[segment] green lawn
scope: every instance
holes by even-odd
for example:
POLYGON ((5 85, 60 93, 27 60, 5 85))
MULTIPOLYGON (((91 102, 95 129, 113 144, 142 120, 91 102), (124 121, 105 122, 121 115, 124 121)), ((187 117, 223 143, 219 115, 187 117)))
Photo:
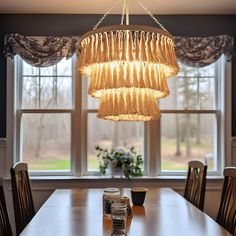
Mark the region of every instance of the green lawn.
POLYGON ((161 163, 161 166, 162 170, 178 170, 176 171, 183 170, 187 170, 186 165, 174 164, 176 163, 164 161, 161 163))
MULTIPOLYGON (((68 160, 39 160, 41 161, 34 162, 30 162, 29 165, 29 169, 34 170, 69 170, 70 168, 70 161, 68 160)), ((165 161, 163 162, 162 163, 162 169, 165 170, 186 170, 186 166, 185 165, 181 165, 170 162, 165 161)), ((92 169, 96 169, 96 168, 98 165, 97 161, 95 160, 91 160, 89 163, 89 167, 92 169)))
MULTIPOLYGON (((162 144, 162 149, 166 150, 170 150, 172 151, 176 150, 176 140, 174 139, 163 139, 162 144)), ((204 143, 197 144, 196 142, 191 142, 191 149, 194 150, 203 150, 201 149, 208 150, 210 152, 212 148, 211 145, 204 143)), ((180 149, 183 151, 187 150, 186 149, 186 143, 184 142, 180 142, 180 149)))
POLYGON ((34 170, 66 170, 70 169, 70 160, 66 159, 61 159, 59 160, 37 160, 29 162, 29 169, 34 170))
MULTIPOLYGON (((29 169, 34 170, 69 170, 70 168, 70 161, 68 160, 39 160, 41 161, 30 162, 29 165, 29 169)), ((163 161, 162 164, 162 169, 165 170, 186 170, 186 165, 177 164, 172 162, 163 161)), ((91 169, 96 169, 98 165, 98 162, 95 160, 91 160, 88 164, 91 169)), ((213 163, 209 163, 208 168, 210 171, 213 167, 213 163)))
MULTIPOLYGON (((186 170, 187 168, 186 164, 188 160, 184 156, 173 158, 175 154, 176 148, 176 141, 173 139, 163 139, 162 144, 162 155, 163 157, 161 166, 162 170, 186 170)), ((55 170, 53 171, 69 170, 71 166, 70 160, 66 157, 60 157, 56 160, 51 157, 47 159, 39 160, 36 159, 28 163, 31 170, 55 170)), ((192 153, 194 158, 197 157, 201 158, 202 156, 204 159, 203 153, 207 151, 208 152, 212 152, 210 145, 204 144, 197 144, 193 143, 191 146, 192 153)), ((88 169, 98 169, 98 165, 99 161, 96 156, 91 155, 89 158, 88 169)), ((180 147, 182 155, 185 155, 186 149, 186 143, 180 143, 180 147)), ((213 170, 213 163, 209 161, 208 166, 208 170, 213 170)))

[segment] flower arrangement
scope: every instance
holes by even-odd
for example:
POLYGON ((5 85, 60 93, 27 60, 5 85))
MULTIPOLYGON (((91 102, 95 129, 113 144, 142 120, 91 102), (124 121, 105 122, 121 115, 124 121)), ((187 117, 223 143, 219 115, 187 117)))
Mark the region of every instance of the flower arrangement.
POLYGON ((98 152, 97 156, 99 159, 99 169, 101 174, 105 174, 108 167, 112 165, 112 164, 116 166, 114 167, 117 168, 121 170, 123 175, 127 178, 129 179, 131 177, 138 176, 142 176, 142 169, 143 161, 141 155, 138 155, 135 150, 133 146, 128 150, 125 149, 120 147, 115 146, 110 149, 112 150, 105 149, 98 146, 97 145, 96 149, 98 152))

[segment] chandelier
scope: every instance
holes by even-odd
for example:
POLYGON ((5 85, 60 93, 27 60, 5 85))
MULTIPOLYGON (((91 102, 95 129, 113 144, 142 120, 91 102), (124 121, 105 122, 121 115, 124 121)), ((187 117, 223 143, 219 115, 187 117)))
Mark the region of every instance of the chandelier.
POLYGON ((124 0, 124 5, 121 20, 121 25, 115 25, 104 27, 98 27, 105 17, 113 8, 117 1, 114 2, 112 6, 95 26, 92 31, 87 32, 81 39, 81 52, 78 63, 78 68, 82 75, 90 78, 90 83, 88 91, 88 95, 100 99, 100 105, 97 116, 100 118, 118 121, 147 121, 160 118, 160 111, 158 105, 158 99, 166 97, 170 94, 166 79, 177 74, 179 69, 174 49, 174 41, 173 37, 164 27, 148 10, 139 0, 138 2, 143 8, 155 21, 160 26, 158 28, 140 25, 129 25, 128 1, 124 0), (123 24, 124 18, 126 14, 126 25, 123 24))

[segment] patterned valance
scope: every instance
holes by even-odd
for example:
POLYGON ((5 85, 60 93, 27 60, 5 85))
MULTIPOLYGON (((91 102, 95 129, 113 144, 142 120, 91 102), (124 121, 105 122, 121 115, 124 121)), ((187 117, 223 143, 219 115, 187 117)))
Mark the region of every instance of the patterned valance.
POLYGON ((202 67, 213 63, 218 60, 218 59, 223 53, 226 57, 226 60, 229 61, 233 58, 234 52, 233 37, 226 35, 218 35, 220 36, 204 37, 175 37, 175 47, 176 55, 179 61, 190 66, 198 67, 202 67))
POLYGON ((21 56, 25 61, 34 66, 43 67, 51 66, 57 63, 64 58, 70 58, 76 51, 76 45, 79 37, 46 37, 41 36, 37 37, 29 36, 25 36, 18 34, 10 34, 5 36, 5 41, 4 54, 12 58, 17 54, 21 56))
MULTIPOLYGON (((17 34, 10 34, 5 36, 5 42, 4 53, 5 55, 13 58, 16 54, 20 55, 25 61, 34 66, 41 66, 41 67, 54 65, 60 61, 63 57, 70 58, 79 48, 79 37, 74 36, 72 37, 42 37, 24 36, 17 34)), ((185 64, 192 66, 199 67, 205 66, 215 62, 223 53, 228 61, 234 56, 233 37, 226 35, 218 35, 220 36, 204 37, 175 37, 175 49, 178 60, 185 64)))

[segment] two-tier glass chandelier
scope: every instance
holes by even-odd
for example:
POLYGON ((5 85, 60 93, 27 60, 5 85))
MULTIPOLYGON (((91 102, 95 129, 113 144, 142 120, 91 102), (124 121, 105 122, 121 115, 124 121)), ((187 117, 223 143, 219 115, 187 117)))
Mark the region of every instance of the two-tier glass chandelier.
POLYGON ((137 1, 143 8, 155 21, 160 26, 158 28, 140 25, 129 25, 128 0, 124 0, 124 5, 121 20, 121 25, 115 25, 97 28, 118 1, 116 0, 111 7, 92 30, 83 35, 81 41, 81 52, 78 63, 78 68, 82 75, 90 78, 90 83, 88 92, 90 96, 100 99, 100 105, 97 116, 100 118, 118 121, 147 121, 160 118, 160 111, 158 105, 158 99, 166 97, 170 94, 166 79, 177 74, 179 69, 174 49, 174 42, 173 37, 164 27, 143 5, 140 1, 137 1), (126 16, 126 25, 123 24, 125 14, 126 16))

